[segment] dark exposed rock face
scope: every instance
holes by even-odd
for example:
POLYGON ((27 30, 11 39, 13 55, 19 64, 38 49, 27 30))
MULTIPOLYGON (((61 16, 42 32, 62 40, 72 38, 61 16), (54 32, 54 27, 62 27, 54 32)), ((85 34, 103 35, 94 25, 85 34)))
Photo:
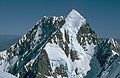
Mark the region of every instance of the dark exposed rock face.
POLYGON ((57 74, 62 76, 63 77, 68 77, 65 66, 61 64, 59 67, 56 67, 54 75, 55 78, 57 74))
POLYGON ((89 22, 87 22, 83 24, 79 30, 77 35, 77 39, 81 46, 85 49, 86 47, 87 42, 89 45, 92 43, 96 45, 98 42, 98 38, 96 34, 90 27, 88 23, 89 22))
POLYGON ((118 55, 119 51, 115 49, 118 49, 118 47, 114 47, 113 49, 113 44, 114 46, 118 46, 118 44, 117 43, 115 44, 112 42, 115 40, 111 39, 113 40, 107 39, 109 40, 104 40, 96 46, 96 49, 95 47, 96 51, 95 56, 100 64, 101 70, 98 75, 99 78, 103 73, 103 71, 105 71, 115 60, 119 55, 119 53, 118 55), (113 52, 114 50, 116 53, 115 55, 113 52), (116 45, 116 44, 117 44, 117 45, 116 45))
POLYGON ((77 53, 78 52, 74 51, 71 50, 70 52, 70 56, 73 62, 76 60, 79 60, 78 55, 77 57, 77 53))
POLYGON ((97 45, 96 50, 97 50, 95 55, 96 55, 96 57, 98 60, 100 64, 101 67, 107 62, 107 64, 109 64, 109 62, 112 62, 112 59, 113 59, 117 57, 117 54, 116 55, 113 55, 112 49, 114 51, 117 47, 115 47, 114 48, 112 47, 113 43, 109 42, 109 40, 105 40, 101 42, 100 44, 97 45), (110 56, 111 56, 111 57, 110 56), (111 59, 111 60, 110 60, 111 59), (109 60, 110 60, 110 61, 109 60))
POLYGON ((43 49, 40 55, 39 57, 38 55, 38 57, 33 65, 33 69, 35 73, 36 71, 36 78, 44 78, 46 76, 44 75, 50 76, 52 74, 50 74, 52 70, 51 70, 50 66, 50 62, 48 57, 46 51, 43 49))
POLYGON ((88 77, 97 78, 109 78, 107 77, 101 76, 105 74, 106 74, 106 70, 108 73, 112 71, 110 70, 114 70, 114 64, 117 59, 118 61, 119 54, 119 50, 115 50, 118 49, 118 45, 119 46, 117 42, 114 40, 110 38, 111 39, 103 39, 101 40, 100 38, 99 42, 95 48, 95 52, 93 58, 92 58, 90 63, 91 69, 84 78, 90 78, 88 77), (114 48, 112 47, 115 46, 114 48))

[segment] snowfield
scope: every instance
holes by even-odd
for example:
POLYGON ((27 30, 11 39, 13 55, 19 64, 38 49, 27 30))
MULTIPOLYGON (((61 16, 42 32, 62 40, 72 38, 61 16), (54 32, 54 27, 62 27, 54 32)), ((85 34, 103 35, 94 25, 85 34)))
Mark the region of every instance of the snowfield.
POLYGON ((0 71, 0 78, 18 78, 16 77, 11 74, 6 72, 0 71))

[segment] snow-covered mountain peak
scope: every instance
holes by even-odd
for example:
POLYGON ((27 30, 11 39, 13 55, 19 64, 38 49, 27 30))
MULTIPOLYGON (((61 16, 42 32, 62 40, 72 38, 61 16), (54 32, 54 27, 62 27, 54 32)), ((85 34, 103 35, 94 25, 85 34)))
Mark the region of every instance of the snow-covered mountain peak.
POLYGON ((94 43, 97 39, 95 32, 93 32, 89 25, 86 21, 77 11, 73 9, 67 16, 66 18, 62 17, 63 16, 58 17, 54 16, 50 17, 44 16, 41 20, 37 22, 35 26, 17 42, 7 50, 3 53, 2 51, 1 54, 0 54, 2 58, 1 63, 2 63, 0 67, 4 70, 12 74, 22 78, 25 77, 23 78, 29 77, 34 78, 35 74, 38 78, 45 78, 46 76, 50 76, 56 78, 60 78, 64 77, 71 78, 83 78, 91 68, 89 64, 92 57, 94 53, 94 47, 96 46, 94 43), (32 75, 34 77, 31 77, 31 73, 32 75), (83 44, 85 48, 83 48, 83 44), (63 76, 61 77, 58 76, 63 76), (86 52, 85 50, 86 48, 86 52))
POLYGON ((114 46, 114 47, 118 46, 118 43, 111 37, 109 38, 107 43, 108 43, 114 46))
MULTIPOLYGON (((49 17, 45 16, 39 21, 38 21, 34 27, 17 42, 4 52, 0 52, 0 65, 1 71, 5 71, 17 76, 17 77, 22 78, 73 78, 83 78, 86 76, 88 76, 88 71, 92 71, 93 69, 92 74, 95 73, 96 74, 97 72, 93 72, 95 68, 95 70, 99 73, 98 69, 106 69, 107 66, 111 64, 111 62, 119 56, 120 48, 118 44, 115 40, 111 38, 100 43, 97 35, 91 28, 89 24, 84 17, 80 15, 77 11, 73 9, 65 18, 62 16, 58 17, 54 16, 49 17)), ((92 77, 91 76, 87 78, 95 78, 97 77, 92 77)), ((100 75, 102 74, 100 71, 100 75)))
POLYGON ((77 11, 73 9, 67 16, 65 19, 65 23, 62 27, 61 30, 63 33, 65 29, 67 33, 68 31, 71 35, 72 34, 74 33, 77 34, 79 29, 80 29, 80 28, 85 22, 86 21, 83 16, 80 15, 77 11), (72 32, 73 32, 73 33, 72 33, 72 32))
POLYGON ((108 39, 108 43, 113 43, 114 41, 115 40, 111 37, 108 39))
POLYGON ((115 47, 119 46, 119 45, 116 40, 111 37, 110 37, 107 42, 108 43, 114 46, 115 47))
POLYGON ((109 44, 110 44, 111 49, 115 51, 119 54, 120 54, 119 51, 120 53, 120 46, 116 40, 111 37, 110 37, 107 42, 109 44))
MULTIPOLYGON (((79 29, 86 20, 85 20, 83 16, 80 15, 77 11, 73 9, 67 16, 65 19, 67 26, 72 27, 70 28, 75 28, 79 29)), ((66 25, 65 24, 65 26, 66 26, 66 25)))
POLYGON ((81 15, 80 15, 79 11, 78 13, 75 9, 71 9, 73 10, 67 15, 67 18, 78 19, 82 20, 80 21, 85 21, 85 18, 81 15))

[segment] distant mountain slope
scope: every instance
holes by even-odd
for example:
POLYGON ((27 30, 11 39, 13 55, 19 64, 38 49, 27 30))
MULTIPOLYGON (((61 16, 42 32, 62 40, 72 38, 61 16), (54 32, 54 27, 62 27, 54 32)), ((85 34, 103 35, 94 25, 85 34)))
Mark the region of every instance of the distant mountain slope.
POLYGON ((18 41, 18 39, 22 36, 14 35, 0 35, 0 51, 4 51, 3 50, 7 49, 17 41, 18 41))

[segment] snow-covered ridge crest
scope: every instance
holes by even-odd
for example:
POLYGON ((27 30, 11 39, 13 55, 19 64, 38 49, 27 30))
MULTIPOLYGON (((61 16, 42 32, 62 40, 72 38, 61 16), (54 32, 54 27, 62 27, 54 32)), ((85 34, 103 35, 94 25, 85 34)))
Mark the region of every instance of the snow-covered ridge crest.
MULTIPOLYGON (((84 17, 80 15, 77 11, 73 9, 67 16, 65 19, 66 22, 63 26, 64 29, 69 27, 70 28, 73 30, 75 31, 79 29, 85 21, 86 21, 84 17), (73 28, 74 29, 72 29, 72 28, 73 28)), ((76 33, 77 33, 77 32, 76 31, 76 33)))
POLYGON ((69 17, 73 19, 78 19, 84 22, 85 20, 85 19, 79 12, 74 9, 72 9, 70 13, 67 15, 66 19, 70 18, 69 17))
POLYGON ((108 40, 108 43, 110 43, 114 42, 114 40, 111 36, 108 40))
MULTIPOLYGON (((83 24, 85 23, 85 19, 75 10, 73 9, 67 16, 65 19, 65 23, 62 27, 61 29, 60 29, 63 34, 63 41, 65 42, 66 41, 65 37, 65 33, 66 31, 69 37, 69 43, 70 41, 69 45, 70 49, 75 50, 78 52, 81 52, 79 53, 84 55, 84 52, 82 48, 79 44, 77 39, 77 35, 78 31, 83 24)), ((80 58, 83 59, 83 57, 80 58)))
MULTIPOLYGON (((77 11, 73 9, 67 16, 65 19, 65 23, 61 29, 61 31, 63 34, 64 36, 65 31, 72 35, 73 34, 77 34, 79 29, 80 29, 80 28, 85 22, 86 21, 83 16, 80 15, 77 11)), ((65 39, 64 40, 65 42, 65 39)))
POLYGON ((108 40, 108 43, 110 43, 115 47, 119 45, 116 40, 114 40, 111 36, 108 40))

